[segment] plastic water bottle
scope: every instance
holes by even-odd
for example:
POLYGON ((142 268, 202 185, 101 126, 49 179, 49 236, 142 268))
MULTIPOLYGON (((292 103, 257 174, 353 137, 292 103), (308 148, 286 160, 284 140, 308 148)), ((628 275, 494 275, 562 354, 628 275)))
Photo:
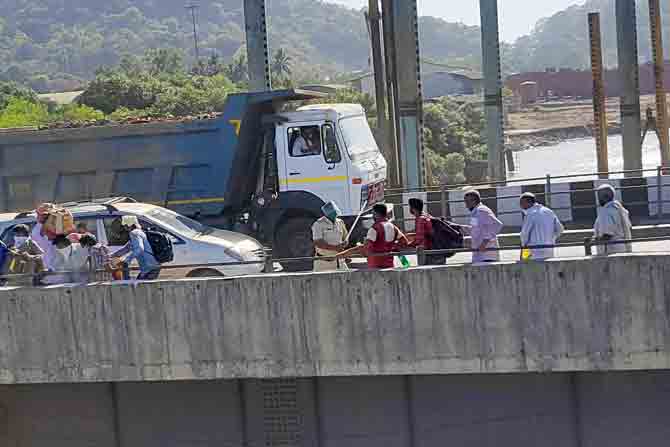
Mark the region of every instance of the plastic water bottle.
POLYGON ((411 264, 407 257, 403 255, 399 256, 399 258, 400 262, 402 266, 402 267, 406 269, 411 267, 411 264))

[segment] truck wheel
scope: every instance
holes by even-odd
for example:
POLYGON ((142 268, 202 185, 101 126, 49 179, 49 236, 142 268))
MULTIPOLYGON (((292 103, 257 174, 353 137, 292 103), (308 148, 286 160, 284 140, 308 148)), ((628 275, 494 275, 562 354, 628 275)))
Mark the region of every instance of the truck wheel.
MULTIPOLYGON (((274 257, 282 259, 306 257, 312 257, 314 254, 311 226, 315 220, 308 218, 294 218, 283 224, 279 229, 276 234, 274 245, 274 257)), ((280 262, 284 270, 288 272, 301 272, 313 270, 313 260, 302 260, 300 261, 280 262)))

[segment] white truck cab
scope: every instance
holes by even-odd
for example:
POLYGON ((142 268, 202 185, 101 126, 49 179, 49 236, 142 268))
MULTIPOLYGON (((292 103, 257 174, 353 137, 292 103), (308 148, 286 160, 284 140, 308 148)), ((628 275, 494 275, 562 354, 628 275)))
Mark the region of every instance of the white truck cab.
POLYGON ((362 106, 351 104, 325 104, 300 107, 297 112, 280 114, 286 121, 277 126, 276 136, 277 164, 280 192, 298 191, 313 195, 325 202, 334 201, 342 211, 345 217, 356 217, 360 212, 384 200, 384 186, 387 176, 387 165, 369 126, 362 106))

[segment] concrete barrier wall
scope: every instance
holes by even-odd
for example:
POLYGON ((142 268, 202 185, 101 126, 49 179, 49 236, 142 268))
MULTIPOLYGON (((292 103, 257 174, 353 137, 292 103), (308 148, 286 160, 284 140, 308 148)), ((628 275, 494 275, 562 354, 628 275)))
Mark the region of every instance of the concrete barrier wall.
POLYGON ((670 285, 670 256, 657 255, 525 264, 429 268, 401 271, 267 276, 226 280, 195 280, 147 284, 81 287, 71 289, 0 291, 0 384, 137 381, 338 376, 666 369, 670 367, 670 285))
POLYGON ((670 372, 635 372, 487 374, 427 376, 336 377, 287 380, 227 380, 155 383, 63 384, 0 386, 0 446, 5 447, 430 447, 461 446, 494 447, 665 447, 670 433, 667 415, 670 411, 670 372))

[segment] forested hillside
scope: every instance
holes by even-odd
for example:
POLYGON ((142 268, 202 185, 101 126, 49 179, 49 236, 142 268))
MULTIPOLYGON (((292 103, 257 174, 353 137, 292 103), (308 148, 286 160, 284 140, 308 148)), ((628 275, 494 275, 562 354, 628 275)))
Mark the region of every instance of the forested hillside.
MULTIPOLYGON (((47 89, 49 79, 90 79, 100 66, 115 66, 125 54, 143 55, 147 49, 174 48, 183 50, 188 61, 193 59, 193 46, 191 18, 183 0, 0 0, 0 56, 4 63, 0 70, 0 78, 25 82, 41 90, 47 89)), ((294 64, 293 75, 297 79, 313 80, 339 72, 366 68, 368 58, 367 31, 362 12, 314 0, 270 0, 268 6, 271 49, 285 48, 294 64)), ((201 52, 203 59, 215 53, 224 60, 231 60, 244 42, 242 0, 213 0, 199 2, 198 16, 201 52)), ((477 62, 480 57, 478 28, 448 23, 439 19, 427 18, 422 20, 425 56, 441 61, 477 62)))
MULTIPOLYGON (((509 70, 517 72, 536 70, 543 70, 548 67, 563 68, 589 68, 590 62, 588 23, 587 16, 589 12, 600 12, 603 38, 605 64, 610 67, 617 66, 615 0, 590 0, 583 5, 575 6, 538 22, 533 33, 518 40, 513 47, 505 50, 505 63, 509 70)), ((638 1, 638 41, 640 62, 648 62, 651 58, 648 1, 638 1)), ((661 8, 663 12, 664 36, 666 51, 666 60, 670 51, 670 0, 661 0, 661 8)))

